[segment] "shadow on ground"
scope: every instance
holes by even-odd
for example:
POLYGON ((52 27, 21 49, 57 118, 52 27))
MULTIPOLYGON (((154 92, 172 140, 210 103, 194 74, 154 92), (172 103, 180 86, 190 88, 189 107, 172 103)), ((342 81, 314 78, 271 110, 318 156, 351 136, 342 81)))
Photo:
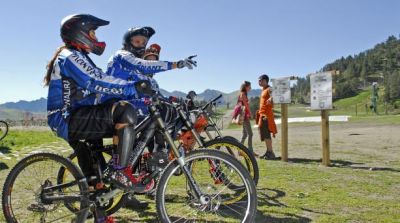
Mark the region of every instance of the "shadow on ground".
POLYGON ((1 153, 6 154, 11 153, 11 148, 6 146, 0 146, 0 151, 1 153))
POLYGON ((0 171, 3 170, 9 169, 8 165, 2 162, 0 162, 0 171))
MULTIPOLYGON (((286 192, 280 190, 267 188, 259 188, 257 196, 258 198, 258 207, 265 206, 288 207, 287 205, 279 201, 280 198, 286 196, 286 192)), ((311 219, 303 216, 295 215, 297 214, 286 213, 282 212, 277 214, 278 216, 274 216, 268 215, 259 210, 258 209, 256 218, 254 223, 277 222, 291 222, 306 223, 311 222, 311 219)), ((311 210, 305 210, 303 211, 314 212, 311 210)))
MULTIPOLYGON (((400 169, 397 169, 385 167, 376 167, 364 166, 365 163, 355 162, 340 160, 331 160, 331 167, 343 168, 358 169, 362 170, 379 171, 381 171, 400 172, 400 169)), ((321 159, 317 159, 297 158, 291 158, 290 157, 289 162, 295 163, 308 164, 319 164, 323 161, 321 159)))

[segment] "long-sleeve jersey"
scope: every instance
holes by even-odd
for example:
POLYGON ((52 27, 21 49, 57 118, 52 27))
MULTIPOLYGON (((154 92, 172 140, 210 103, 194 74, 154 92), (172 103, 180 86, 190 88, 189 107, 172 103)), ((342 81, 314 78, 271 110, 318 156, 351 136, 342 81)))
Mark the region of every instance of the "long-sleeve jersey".
MULTIPOLYGON (((160 91, 157 82, 152 78, 146 76, 146 74, 152 74, 173 69, 172 62, 162 61, 158 61, 144 60, 140 58, 135 57, 131 52, 124 50, 118 50, 109 60, 107 69, 106 73, 111 76, 125 80, 130 81, 148 80, 151 82, 153 90, 160 91)), ((134 95, 137 97, 126 97, 122 98, 114 95, 101 95, 100 103, 112 99, 118 99, 127 100, 136 106, 141 114, 147 114, 147 107, 144 103, 144 100, 141 100, 141 95, 134 95)))
POLYGON ((98 97, 95 95, 111 95, 114 97, 133 97, 137 94, 134 85, 134 81, 129 81, 111 76, 106 74, 100 69, 96 67, 87 54, 71 49, 65 49, 60 52, 53 65, 53 70, 50 81, 49 86, 47 107, 48 115, 48 123, 51 129, 59 136, 68 141, 68 123, 71 112, 83 106, 88 106, 98 104, 98 97))

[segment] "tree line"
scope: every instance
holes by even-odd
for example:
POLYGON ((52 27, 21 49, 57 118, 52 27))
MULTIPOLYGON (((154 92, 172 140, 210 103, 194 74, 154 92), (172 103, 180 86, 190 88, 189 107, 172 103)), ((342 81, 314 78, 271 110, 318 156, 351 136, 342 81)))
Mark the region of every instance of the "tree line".
MULTIPOLYGON (((390 36, 386 41, 378 44, 373 48, 352 56, 342 57, 324 66, 320 71, 328 71, 335 70, 340 72, 337 74, 333 75, 333 94, 334 100, 344 98, 355 96, 362 91, 369 88, 375 81, 378 84, 379 88, 383 90, 383 101, 389 103, 393 103, 398 99, 400 99, 400 39, 394 36, 390 36)), ((295 103, 309 103, 310 99, 310 83, 309 76, 297 79, 297 83, 292 89, 292 98, 295 103)))

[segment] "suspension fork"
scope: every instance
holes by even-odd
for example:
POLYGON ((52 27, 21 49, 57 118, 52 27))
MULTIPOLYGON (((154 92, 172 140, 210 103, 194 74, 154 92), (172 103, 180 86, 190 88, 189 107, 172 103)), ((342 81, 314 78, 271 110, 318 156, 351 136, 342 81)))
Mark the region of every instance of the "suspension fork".
POLYGON ((201 138, 200 134, 193 128, 193 125, 189 120, 184 112, 182 108, 178 107, 177 109, 181 119, 182 119, 186 127, 191 131, 197 142, 199 144, 201 148, 204 148, 205 146, 205 144, 201 138))
POLYGON ((179 151, 178 146, 177 148, 172 137, 167 131, 165 123, 161 117, 160 113, 157 108, 153 105, 150 106, 150 111, 152 115, 163 135, 165 140, 170 146, 175 156, 180 167, 188 180, 190 188, 194 191, 194 195, 196 199, 200 199, 203 195, 199 187, 196 183, 193 177, 188 168, 185 164, 185 162, 184 158, 179 151))

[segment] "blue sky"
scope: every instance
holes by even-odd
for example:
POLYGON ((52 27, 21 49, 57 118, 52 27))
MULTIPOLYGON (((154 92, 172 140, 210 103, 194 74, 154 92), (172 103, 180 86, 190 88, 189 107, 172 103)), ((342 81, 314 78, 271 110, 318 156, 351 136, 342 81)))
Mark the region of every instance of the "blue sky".
POLYGON ((120 47, 123 33, 128 27, 147 25, 156 28, 156 33, 150 42, 157 42, 162 46, 161 59, 175 61, 193 54, 198 54, 198 68, 194 70, 176 70, 158 74, 156 77, 161 87, 170 91, 175 90, 188 91, 192 89, 200 92, 208 88, 229 92, 237 90, 243 80, 250 80, 256 89, 257 78, 261 73, 266 73, 273 77, 285 76, 294 74, 302 76, 320 69, 324 65, 338 58, 363 51, 386 39, 390 35, 398 36, 400 32, 400 1, 344 0, 296 0, 256 1, 212 0, 192 1, 184 0, 134 1, 109 1, 104 0, 90 1, 55 0, 25 1, 2 1, 0 8, 0 25, 1 29, 0 42, 0 103, 11 101, 30 100, 47 97, 47 88, 43 88, 41 82, 45 69, 45 65, 61 42, 59 35, 60 21, 64 16, 75 13, 89 13, 104 19, 111 21, 110 25, 99 29, 96 36, 107 42, 106 52, 101 56, 91 55, 99 67, 105 69, 108 58, 120 47))

